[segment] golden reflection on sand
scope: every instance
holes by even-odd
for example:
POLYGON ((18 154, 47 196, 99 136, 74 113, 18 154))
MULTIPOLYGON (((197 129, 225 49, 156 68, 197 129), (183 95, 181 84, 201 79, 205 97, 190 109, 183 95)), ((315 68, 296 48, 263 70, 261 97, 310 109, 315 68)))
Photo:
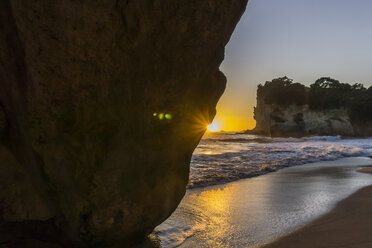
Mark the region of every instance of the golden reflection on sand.
MULTIPOLYGON (((236 226, 241 221, 239 217, 241 215, 232 209, 244 209, 246 214, 255 213, 265 208, 267 201, 266 197, 260 197, 252 198, 251 195, 265 195, 269 193, 271 186, 271 180, 267 180, 264 176, 259 178, 253 178, 251 183, 247 183, 243 186, 236 183, 228 184, 222 187, 203 191, 198 194, 194 194, 189 197, 186 204, 197 206, 198 215, 202 214, 205 218, 206 226, 207 231, 202 232, 198 238, 200 238, 199 242, 203 242, 208 247, 220 247, 224 244, 234 242, 235 237, 234 236, 236 226), (235 197, 239 194, 241 197, 237 198, 235 197)), ((260 216, 251 216, 252 219, 251 224, 255 223, 260 216)), ((245 238, 250 239, 253 236, 247 233, 245 238)))
POLYGON ((209 211, 214 214, 222 213, 226 211, 227 211, 231 201, 231 197, 234 193, 236 191, 235 187, 234 187, 229 186, 222 189, 211 190, 209 191, 205 191, 200 194, 199 195, 197 199, 199 203, 203 208, 208 210, 209 211))
POLYGON ((334 203, 354 192, 361 187, 372 183, 370 175, 354 172, 362 166, 371 164, 370 159, 360 158, 349 158, 331 162, 320 162, 315 164, 293 167, 247 180, 242 180, 223 185, 191 189, 187 193, 176 212, 164 223, 158 227, 160 239, 163 243, 175 244, 175 239, 179 248, 200 247, 256 247, 273 240, 300 227, 304 224, 325 213, 334 207, 334 203))

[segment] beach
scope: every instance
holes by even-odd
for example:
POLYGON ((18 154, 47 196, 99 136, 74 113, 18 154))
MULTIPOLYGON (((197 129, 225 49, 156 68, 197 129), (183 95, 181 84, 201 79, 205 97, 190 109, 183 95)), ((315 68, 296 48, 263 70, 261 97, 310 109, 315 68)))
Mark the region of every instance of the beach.
MULTIPOLYGON (((312 248, 316 247, 333 248, 339 247, 350 248, 365 248, 372 247, 372 238, 371 234, 372 226, 372 197, 372 185, 361 189, 347 198, 338 203, 329 213, 317 219, 305 226, 289 234, 270 244, 263 247, 264 248, 289 248, 294 247, 312 248)), ((372 173, 372 168, 364 168, 357 171, 363 173, 372 173)))
POLYGON ((156 239, 161 247, 261 247, 266 244, 266 247, 369 247, 366 242, 356 246, 354 241, 369 242, 368 238, 372 217, 368 211, 372 207, 369 197, 372 193, 372 178, 371 174, 356 172, 358 170, 372 165, 372 159, 365 157, 340 158, 334 161, 323 161, 282 169, 276 172, 220 185, 189 189, 180 205, 170 218, 156 228, 151 236, 156 239), (350 244, 354 246, 344 246, 350 244))

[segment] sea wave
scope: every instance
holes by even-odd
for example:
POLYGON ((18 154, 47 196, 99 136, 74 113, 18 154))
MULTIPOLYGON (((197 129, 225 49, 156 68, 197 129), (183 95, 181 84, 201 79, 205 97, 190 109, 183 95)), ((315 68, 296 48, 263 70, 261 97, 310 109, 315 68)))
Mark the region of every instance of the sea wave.
POLYGON ((227 138, 225 139, 207 139, 204 141, 209 142, 227 142, 244 143, 266 143, 275 142, 267 138, 253 138, 249 139, 243 138, 235 138, 237 139, 231 138, 227 138))
POLYGON ((285 167, 305 164, 313 162, 335 160, 344 157, 372 156, 372 138, 356 139, 345 139, 339 136, 319 136, 300 138, 271 138, 245 134, 231 133, 217 134, 219 135, 208 134, 201 142, 195 151, 192 159, 190 173, 189 188, 206 186, 234 181, 244 178, 256 176, 277 170, 285 167))
POLYGON ((230 143, 228 142, 237 143, 275 143, 296 142, 317 141, 338 141, 342 139, 342 137, 340 136, 313 136, 301 138, 291 138, 293 137, 285 138, 281 138, 259 137, 240 137, 244 135, 240 134, 237 134, 236 137, 232 137, 222 138, 221 137, 215 138, 210 138, 210 137, 203 140, 205 142, 225 142, 230 143))
POLYGON ((171 218, 161 225, 161 228, 156 230, 154 234, 159 237, 165 236, 166 238, 162 239, 162 246, 169 248, 177 247, 181 244, 188 238, 196 234, 196 233, 204 231, 207 227, 207 224, 210 220, 208 216, 200 208, 200 206, 194 205, 189 205, 186 207, 180 207, 175 211, 174 215, 182 216, 185 221, 181 222, 175 221, 171 218), (191 209, 194 211, 189 211, 191 209))

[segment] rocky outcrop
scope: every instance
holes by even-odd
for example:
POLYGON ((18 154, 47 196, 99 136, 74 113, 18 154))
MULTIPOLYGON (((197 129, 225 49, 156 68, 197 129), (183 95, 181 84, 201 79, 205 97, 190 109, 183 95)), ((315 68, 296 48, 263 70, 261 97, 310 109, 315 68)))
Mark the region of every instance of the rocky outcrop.
POLYGON ((362 84, 358 83, 354 84, 342 83, 335 79, 328 77, 321 77, 308 87, 300 83, 294 83, 293 80, 287 77, 280 77, 258 85, 257 92, 257 106, 254 110, 254 117, 256 120, 256 125, 255 129, 246 131, 248 133, 259 134, 283 137, 299 137, 309 135, 331 135, 354 136, 372 136, 372 87, 366 88, 362 84))
POLYGON ((247 0, 207 0, 203 1, 171 0, 62 1, 36 0, 2 0, 0 4, 0 165, 0 244, 16 247, 60 247, 88 246, 92 247, 129 246, 142 238, 172 213, 184 195, 188 177, 191 155, 205 130, 206 125, 215 116, 215 106, 225 87, 226 79, 218 68, 224 57, 224 48, 245 8, 247 0))
POLYGON ((294 104, 287 106, 283 106, 272 104, 266 104, 262 99, 258 99, 255 110, 256 128, 249 132, 258 134, 269 135, 273 137, 298 137, 310 135, 334 135, 351 136, 360 135, 360 130, 355 131, 356 127, 352 122, 346 109, 331 109, 320 111, 310 110, 308 104, 300 106, 294 104))
POLYGON ((356 136, 367 137, 372 137, 372 122, 370 121, 353 121, 352 123, 354 132, 356 136))

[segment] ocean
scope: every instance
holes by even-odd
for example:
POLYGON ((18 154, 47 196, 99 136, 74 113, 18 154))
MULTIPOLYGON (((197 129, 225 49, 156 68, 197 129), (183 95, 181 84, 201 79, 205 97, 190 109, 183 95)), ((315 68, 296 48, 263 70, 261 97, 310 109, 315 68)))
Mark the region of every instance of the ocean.
POLYGON ((239 133, 223 132, 219 133, 206 133, 194 153, 190 167, 190 180, 186 194, 176 211, 149 236, 155 246, 164 248, 169 247, 255 247, 271 241, 302 226, 332 209, 336 203, 363 187, 372 184, 372 175, 356 172, 360 167, 372 165, 372 159, 368 158, 372 153, 372 138, 345 138, 337 136, 319 136, 300 138, 272 138, 239 133))
POLYGON ((317 136, 301 138, 272 138, 247 134, 228 132, 220 132, 218 133, 206 133, 198 146, 194 152, 190 167, 190 178, 188 187, 193 188, 219 184, 260 175, 286 167, 299 165, 321 161, 330 161, 345 157, 372 156, 372 138, 343 138, 339 136, 317 136))

